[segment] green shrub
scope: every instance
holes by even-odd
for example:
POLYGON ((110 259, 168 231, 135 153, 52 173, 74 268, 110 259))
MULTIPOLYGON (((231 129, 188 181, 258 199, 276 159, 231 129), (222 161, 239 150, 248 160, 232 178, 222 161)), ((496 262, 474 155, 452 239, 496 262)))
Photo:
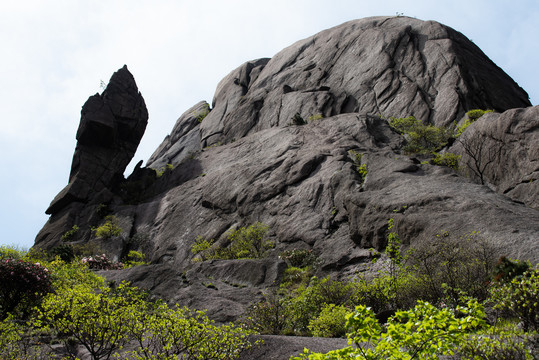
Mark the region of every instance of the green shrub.
POLYGON ((495 283, 491 290, 491 297, 496 304, 495 307, 507 312, 521 321, 524 330, 539 331, 539 269, 533 268, 526 271, 522 276, 517 276, 508 282, 502 283, 495 283))
POLYGON ((292 266, 285 269, 283 274, 283 278, 281 282, 281 287, 288 290, 292 290, 296 289, 301 286, 308 286, 309 280, 313 274, 313 273, 310 267, 305 268, 301 268, 292 266))
POLYGON ((73 225, 72 229, 69 230, 62 235, 61 238, 62 241, 67 242, 75 240, 76 234, 78 233, 79 229, 80 228, 76 225, 73 225))
POLYGON ((486 113, 493 112, 493 110, 487 110, 473 109, 475 110, 471 110, 466 113, 467 117, 467 118, 462 125, 458 126, 457 127, 455 133, 455 137, 459 137, 466 129, 470 125, 486 113))
POLYGON ((301 249, 294 249, 290 250, 283 251, 283 252, 278 256, 286 262, 288 266, 294 267, 298 267, 302 268, 315 265, 317 260, 317 256, 311 250, 301 249))
POLYGON ((323 114, 319 113, 312 115, 308 117, 308 120, 309 122, 314 121, 320 120, 324 118, 323 114))
POLYGON ((496 248, 474 232, 465 236, 455 237, 447 233, 440 234, 429 240, 414 245, 413 255, 410 256, 410 262, 414 267, 414 274, 426 283, 420 298, 435 303, 442 301, 448 305, 454 307, 458 304, 462 292, 474 297, 482 301, 488 297, 490 280, 494 271, 496 248))
POLYGON ((70 262, 74 260, 76 256, 75 255, 75 251, 72 245, 68 244, 62 244, 60 245, 55 247, 50 251, 50 255, 53 257, 59 256, 61 260, 65 261, 66 262, 70 262))
POLYGON ((347 315, 346 327, 350 330, 348 336, 349 342, 355 346, 351 346, 324 354, 308 352, 307 348, 301 356, 291 358, 295 360, 310 359, 314 360, 335 359, 435 359, 440 355, 453 355, 458 346, 469 333, 485 325, 484 310, 476 301, 469 301, 466 307, 459 307, 458 311, 463 315, 457 318, 453 312, 447 309, 440 310, 425 302, 420 302, 412 309, 408 311, 399 311, 391 318, 385 328, 378 323, 373 312, 365 306, 358 306, 352 314, 347 315))
POLYGON ((0 260, 7 259, 7 258, 14 259, 21 259, 27 255, 27 251, 22 249, 18 249, 17 247, 13 246, 0 245, 0 260))
POLYGON ((274 247, 274 243, 268 240, 266 236, 268 230, 268 226, 258 222, 246 228, 243 227, 231 233, 228 238, 231 244, 230 247, 232 254, 235 258, 260 258, 264 257, 268 250, 274 247))
POLYGON ((195 116, 196 119, 199 123, 203 121, 204 118, 208 115, 210 111, 210 107, 209 104, 204 104, 203 109, 196 113, 195 116))
POLYGON ((134 288, 121 284, 115 289, 100 287, 98 292, 92 287, 85 284, 80 284, 67 288, 47 296, 40 307, 35 323, 37 327, 56 331, 67 352, 76 358, 75 349, 70 345, 73 341, 82 346, 89 352, 93 359, 109 359, 112 355, 130 340, 129 334, 136 319, 140 317, 145 305, 145 294, 134 288))
POLYGON ((452 136, 451 130, 431 125, 426 125, 412 116, 405 118, 394 118, 389 121, 389 125, 396 131, 403 135, 407 135, 407 143, 404 148, 405 152, 417 154, 431 154, 439 150, 444 147, 452 136))
POLYGON ((0 261, 0 320, 5 320, 9 313, 25 318, 30 312, 33 307, 41 302, 42 298, 47 294, 52 291, 52 280, 51 275, 48 269, 39 263, 35 263, 21 259, 5 258, 0 261))
POLYGON ((97 228, 91 228, 95 233, 96 237, 105 239, 109 239, 113 237, 119 236, 122 232, 122 228, 118 225, 118 221, 116 217, 111 215, 105 217, 105 223, 97 228))
POLYGON ((200 236, 195 239, 194 243, 191 247, 191 252, 195 255, 199 255, 201 261, 213 258, 216 252, 211 248, 215 241, 214 239, 206 239, 200 236))
POLYGON ((343 305, 337 306, 330 304, 322 308, 319 316, 310 321, 308 327, 313 336, 330 338, 343 337, 346 335, 346 315, 351 311, 343 305))
POLYGON ((128 267, 138 266, 147 264, 148 263, 144 261, 146 257, 144 253, 138 251, 130 250, 126 258, 125 265, 128 267))
POLYGON ((358 152, 353 150, 349 150, 349 152, 352 156, 354 158, 354 162, 356 167, 356 170, 361 177, 361 183, 364 183, 365 180, 368 172, 366 164, 362 164, 363 153, 358 152))
POLYGON ((441 153, 436 153, 434 158, 432 161, 434 165, 443 166, 449 167, 450 168, 456 171, 458 171, 459 167, 459 162, 462 156, 451 153, 447 153, 439 154, 441 153))
POLYGON ((252 333, 232 325, 215 326, 202 311, 192 311, 186 308, 177 308, 171 309, 163 303, 157 303, 151 311, 145 312, 134 322, 130 332, 139 346, 136 350, 127 352, 127 358, 136 360, 151 359, 176 359, 179 355, 183 359, 236 359, 240 352, 253 346, 247 337, 252 333))
POLYGON ((272 335, 286 334, 288 329, 290 329, 289 318, 289 309, 286 299, 278 294, 276 289, 270 289, 269 291, 263 294, 263 299, 256 303, 249 306, 243 316, 241 321, 244 327, 255 331, 261 334, 274 334, 272 335))

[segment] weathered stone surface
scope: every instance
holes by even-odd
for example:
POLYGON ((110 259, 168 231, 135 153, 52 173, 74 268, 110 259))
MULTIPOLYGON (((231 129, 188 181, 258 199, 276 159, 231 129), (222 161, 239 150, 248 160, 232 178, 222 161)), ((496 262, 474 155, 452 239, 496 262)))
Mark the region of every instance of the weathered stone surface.
POLYGON ((463 171, 473 178, 478 179, 477 172, 482 172, 486 183, 492 186, 496 192, 503 194, 514 200, 539 210, 539 106, 522 109, 514 109, 501 113, 487 113, 467 128, 459 140, 449 151, 462 155, 463 171), (463 145, 467 145, 467 152, 463 145))
POLYGON ((463 35, 448 27, 432 21, 427 22, 405 17, 375 17, 352 21, 324 31, 298 42, 276 54, 270 61, 266 59, 247 63, 229 74, 219 85, 213 102, 214 110, 201 125, 201 136, 204 146, 219 142, 228 142, 264 128, 286 125, 298 111, 304 119, 317 114, 328 116, 351 112, 398 117, 413 116, 437 125, 447 125, 459 120, 468 109, 489 108, 502 111, 512 108, 530 106, 527 94, 477 47, 463 35))
MULTIPOLYGON (((55 223, 71 227, 65 220, 79 218, 81 204, 89 204, 110 203, 114 197, 113 192, 123 179, 123 174, 127 166, 133 157, 147 125, 148 115, 144 100, 137 87, 134 78, 125 66, 113 74, 108 85, 101 95, 97 94, 90 97, 82 108, 80 124, 76 135, 77 144, 73 158, 68 185, 53 199, 46 213, 52 215, 48 223, 38 235, 37 242, 43 239, 50 239, 51 235, 58 236, 55 223)), ((89 221, 87 217, 82 221, 89 221)))
MULTIPOLYGON (((74 224, 96 224, 97 199, 109 199, 109 211, 117 216, 124 230, 123 237, 103 245, 118 258, 130 250, 144 250, 152 265, 105 273, 112 280, 127 279, 161 297, 199 309, 205 308, 217 321, 235 320, 262 291, 280 280, 284 265, 278 256, 282 251, 295 248, 312 249, 320 258, 319 276, 346 277, 369 268, 371 247, 381 250, 386 246, 388 218, 395 218, 395 229, 406 245, 430 238, 443 231, 457 237, 476 231, 496 246, 499 255, 539 262, 539 212, 532 207, 538 199, 530 179, 535 179, 537 112, 536 107, 487 115, 468 128, 463 136, 478 131, 498 137, 509 143, 487 179, 498 192, 444 167, 430 165, 401 153, 405 139, 393 131, 378 114, 389 116, 414 116, 443 126, 459 120, 471 108, 491 108, 501 111, 514 107, 529 106, 526 93, 461 34, 440 24, 401 17, 391 18, 371 18, 350 22, 294 44, 271 59, 252 60, 233 71, 219 83, 210 113, 199 123, 199 113, 207 108, 205 101, 197 104, 179 118, 173 130, 148 161, 147 168, 137 166, 133 174, 114 188, 85 187, 95 193, 88 204, 61 196, 72 203, 57 209, 36 240, 49 247, 74 224), (269 226, 269 237, 275 244, 267 259, 194 263, 191 247, 198 236, 224 242, 229 230, 259 221, 269 226), (363 154, 361 161, 368 169, 364 179, 357 170, 357 159, 352 151, 363 154), (306 121, 306 125, 291 125, 295 115, 306 121), (165 170, 159 177, 149 167, 165 170)), ((102 115, 96 129, 110 128, 107 115, 102 115)))

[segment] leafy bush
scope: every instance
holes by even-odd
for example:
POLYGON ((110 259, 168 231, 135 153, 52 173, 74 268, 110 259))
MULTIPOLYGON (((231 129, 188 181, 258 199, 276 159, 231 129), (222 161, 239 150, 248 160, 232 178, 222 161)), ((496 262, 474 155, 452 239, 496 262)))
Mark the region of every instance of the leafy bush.
POLYGON ((436 152, 447 144, 452 135, 451 130, 430 125, 426 125, 412 116, 405 118, 396 118, 390 119, 389 124, 393 129, 403 135, 407 135, 407 143, 404 148, 405 152, 410 153, 428 154, 436 152))
POLYGON ((252 333, 232 325, 215 326, 202 311, 192 311, 186 308, 169 309, 164 303, 157 303, 151 310, 145 312, 136 318, 131 329, 131 336, 135 339, 139 346, 136 350, 127 352, 127 358, 136 360, 151 359, 176 359, 179 355, 183 359, 236 359, 240 352, 253 346, 247 337, 252 333))
POLYGON ((356 307, 355 312, 346 316, 347 320, 346 325, 350 332, 348 336, 350 343, 356 346, 332 351, 326 354, 311 353, 306 349, 302 355, 291 358, 295 360, 310 359, 314 360, 335 359, 435 359, 439 355, 445 355, 452 354, 468 333, 485 325, 484 310, 476 301, 470 300, 466 307, 461 307, 457 309, 462 316, 457 318, 451 310, 445 309, 440 310, 426 302, 420 302, 412 309, 408 311, 399 311, 389 321, 385 328, 380 325, 374 316, 374 312, 365 306, 356 307))
POLYGON ((432 161, 434 165, 443 166, 449 167, 450 168, 456 171, 458 171, 459 167, 459 162, 462 156, 451 153, 445 152, 447 153, 439 154, 441 153, 436 153, 434 158, 432 161))
POLYGON ((423 299, 435 303, 443 300, 447 304, 454 307, 458 304, 462 292, 481 300, 485 300, 489 293, 489 284, 494 270, 496 249, 486 240, 480 237, 476 232, 460 237, 454 237, 447 233, 440 234, 429 240, 415 245, 410 261, 413 265, 416 276, 425 282, 424 292, 419 297, 423 299))
POLYGON ((496 308, 504 310, 508 312, 520 320, 524 329, 527 330, 539 331, 539 270, 534 267, 520 276, 517 276, 508 282, 504 283, 495 283, 491 290, 492 299, 496 302, 496 308))
POLYGON ((304 268, 303 267, 313 266, 317 260, 317 256, 311 250, 301 249, 297 249, 293 248, 295 249, 289 250, 284 251, 278 256, 286 262, 288 266, 304 268))
POLYGON ((310 267, 302 268, 291 266, 284 270, 283 277, 280 287, 290 290, 294 290, 301 286, 307 286, 311 277, 313 273, 310 267))
POLYGON ((471 110, 466 113, 467 117, 467 118, 461 126, 457 126, 455 136, 456 137, 460 136, 466 129, 466 128, 486 113, 493 112, 493 110, 489 110, 473 109, 475 110, 471 110))
POLYGON ((233 231, 226 237, 230 247, 222 247, 214 246, 214 239, 208 240, 199 236, 191 247, 191 252, 199 256, 198 261, 210 259, 234 259, 257 258, 263 258, 270 249, 274 247, 274 243, 267 239, 268 226, 258 222, 247 227, 243 227, 233 231))
POLYGON ((113 237, 119 236, 122 232, 122 228, 118 225, 118 221, 116 217, 111 215, 105 217, 105 223, 97 228, 91 228, 95 233, 96 237, 105 239, 109 239, 113 237))
POLYGON ((346 315, 351 311, 343 305, 337 306, 333 304, 327 304, 322 309, 319 316, 310 321, 308 327, 313 336, 320 337, 334 338, 339 337, 344 337, 346 334, 346 315))
POLYGON ((274 247, 274 243, 268 240, 266 236, 268 230, 268 226, 258 222, 246 228, 243 227, 233 232, 227 237, 231 244, 230 247, 232 258, 261 258, 265 256, 268 250, 274 247))
POLYGON ((26 256, 27 252, 27 251, 11 246, 0 245, 0 260, 9 258, 12 259, 20 259, 26 256))
POLYGON ((100 270, 116 270, 124 268, 124 264, 120 262, 115 263, 108 259, 107 254, 97 255, 88 257, 84 257, 81 259, 81 263, 87 265, 89 269, 100 270))
POLYGON ((353 156, 355 165, 356 166, 356 170, 361 177, 362 184, 365 180, 368 172, 366 164, 362 164, 363 153, 358 152, 350 149, 349 153, 353 156))
POLYGON ((147 262, 145 262, 145 257, 146 257, 144 253, 138 251, 130 250, 126 258, 126 264, 124 264, 128 267, 138 266, 147 264, 147 262))
POLYGON ((124 284, 120 284, 116 290, 106 287, 100 287, 98 292, 86 284, 79 284, 70 288, 66 288, 56 293, 48 295, 43 302, 34 324, 40 328, 50 329, 56 331, 67 352, 76 357, 76 350, 70 345, 73 341, 83 346, 91 355, 93 359, 108 359, 125 344, 130 340, 129 333, 135 318, 139 316, 144 305, 145 294, 124 284))
POLYGON ((79 228, 77 225, 73 225, 72 229, 71 229, 66 232, 61 236, 61 240, 65 242, 73 241, 75 238, 75 237, 79 230, 79 228))
POLYGON ((15 314, 24 318, 28 315, 32 307, 38 304, 44 296, 52 290, 52 279, 48 269, 38 263, 34 263, 21 259, 8 258, 0 260, 0 320, 5 319, 9 313, 15 314))
POLYGON ((289 318, 289 311, 287 302, 285 298, 279 295, 275 289, 265 292, 263 300, 251 305, 246 311, 241 321, 244 327, 255 331, 261 334, 286 334, 288 329, 290 329, 289 318))
POLYGON ((75 258, 75 251, 72 245, 68 244, 62 244, 60 245, 55 247, 50 251, 50 255, 53 257, 59 256, 61 260, 65 261, 66 262, 70 262, 74 260, 75 258))

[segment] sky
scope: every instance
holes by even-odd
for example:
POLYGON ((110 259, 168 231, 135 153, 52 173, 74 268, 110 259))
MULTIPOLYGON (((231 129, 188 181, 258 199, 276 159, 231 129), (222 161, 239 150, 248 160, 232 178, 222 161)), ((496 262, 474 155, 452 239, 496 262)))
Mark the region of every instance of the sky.
POLYGON ((539 1, 533 0, 376 1, 368 0, 295 0, 248 1, 242 0, 125 0, 92 1, 80 0, 1 0, 0 7, 0 152, 2 156, 0 183, 0 244, 28 248, 32 246, 36 235, 48 219, 45 210, 58 192, 67 184, 82 106, 89 96, 101 91, 101 81, 107 83, 113 73, 127 63, 144 98, 150 114, 145 134, 126 175, 139 160, 147 160, 172 128, 177 118, 186 110, 202 99, 211 102, 217 83, 231 71, 248 60, 272 56, 294 42, 350 20, 371 16, 402 14, 424 20, 436 20, 461 32, 473 41, 500 67, 528 92, 532 105, 539 103, 539 75, 536 69, 539 52, 539 1))

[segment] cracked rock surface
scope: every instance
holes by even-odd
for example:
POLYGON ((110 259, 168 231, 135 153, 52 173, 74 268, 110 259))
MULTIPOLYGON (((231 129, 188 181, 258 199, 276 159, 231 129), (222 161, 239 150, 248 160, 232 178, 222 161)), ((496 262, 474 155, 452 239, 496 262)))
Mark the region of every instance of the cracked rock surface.
MULTIPOLYGON (((270 59, 251 60, 231 72, 218 84, 212 105, 202 100, 179 117, 172 130, 145 165, 139 164, 126 180, 121 176, 143 133, 147 114, 142 97, 124 69, 118 71, 119 85, 89 99, 83 109, 70 183, 50 205, 51 218, 36 238, 36 246, 49 249, 62 244, 61 236, 75 224, 81 228, 72 244, 96 243, 113 257, 120 259, 131 249, 145 252, 152 264, 104 274, 113 281, 127 279, 167 300, 199 309, 206 309, 215 320, 223 322, 236 319, 264 290, 279 283, 286 264, 278 257, 284 249, 311 249, 320 259, 319 274, 344 278, 370 268, 371 248, 382 250, 386 247, 388 218, 395 218, 395 230, 407 246, 445 232, 457 237, 476 231, 498 248, 498 254, 535 262, 539 261, 539 231, 538 192, 537 107, 531 107, 526 93, 462 34, 439 23, 402 17, 376 17, 349 22, 295 43, 270 59), (478 108, 495 110, 471 124, 462 136, 484 135, 486 150, 493 148, 497 155, 483 174, 483 185, 472 175, 431 164, 401 151, 406 139, 392 130, 384 118, 413 116, 441 127, 464 121, 466 111, 478 108), (191 246, 199 236, 224 244, 229 230, 259 222, 269 225, 269 239, 276 244, 266 259, 194 261, 191 246), (90 229, 101 224, 105 213, 114 215, 123 231, 120 237, 104 241, 95 239, 90 229), (366 167, 366 176, 357 170, 360 164, 366 167), (500 151, 495 147, 500 141, 505 144, 500 151)), ((457 141, 449 151, 464 154, 461 143, 457 141)))

